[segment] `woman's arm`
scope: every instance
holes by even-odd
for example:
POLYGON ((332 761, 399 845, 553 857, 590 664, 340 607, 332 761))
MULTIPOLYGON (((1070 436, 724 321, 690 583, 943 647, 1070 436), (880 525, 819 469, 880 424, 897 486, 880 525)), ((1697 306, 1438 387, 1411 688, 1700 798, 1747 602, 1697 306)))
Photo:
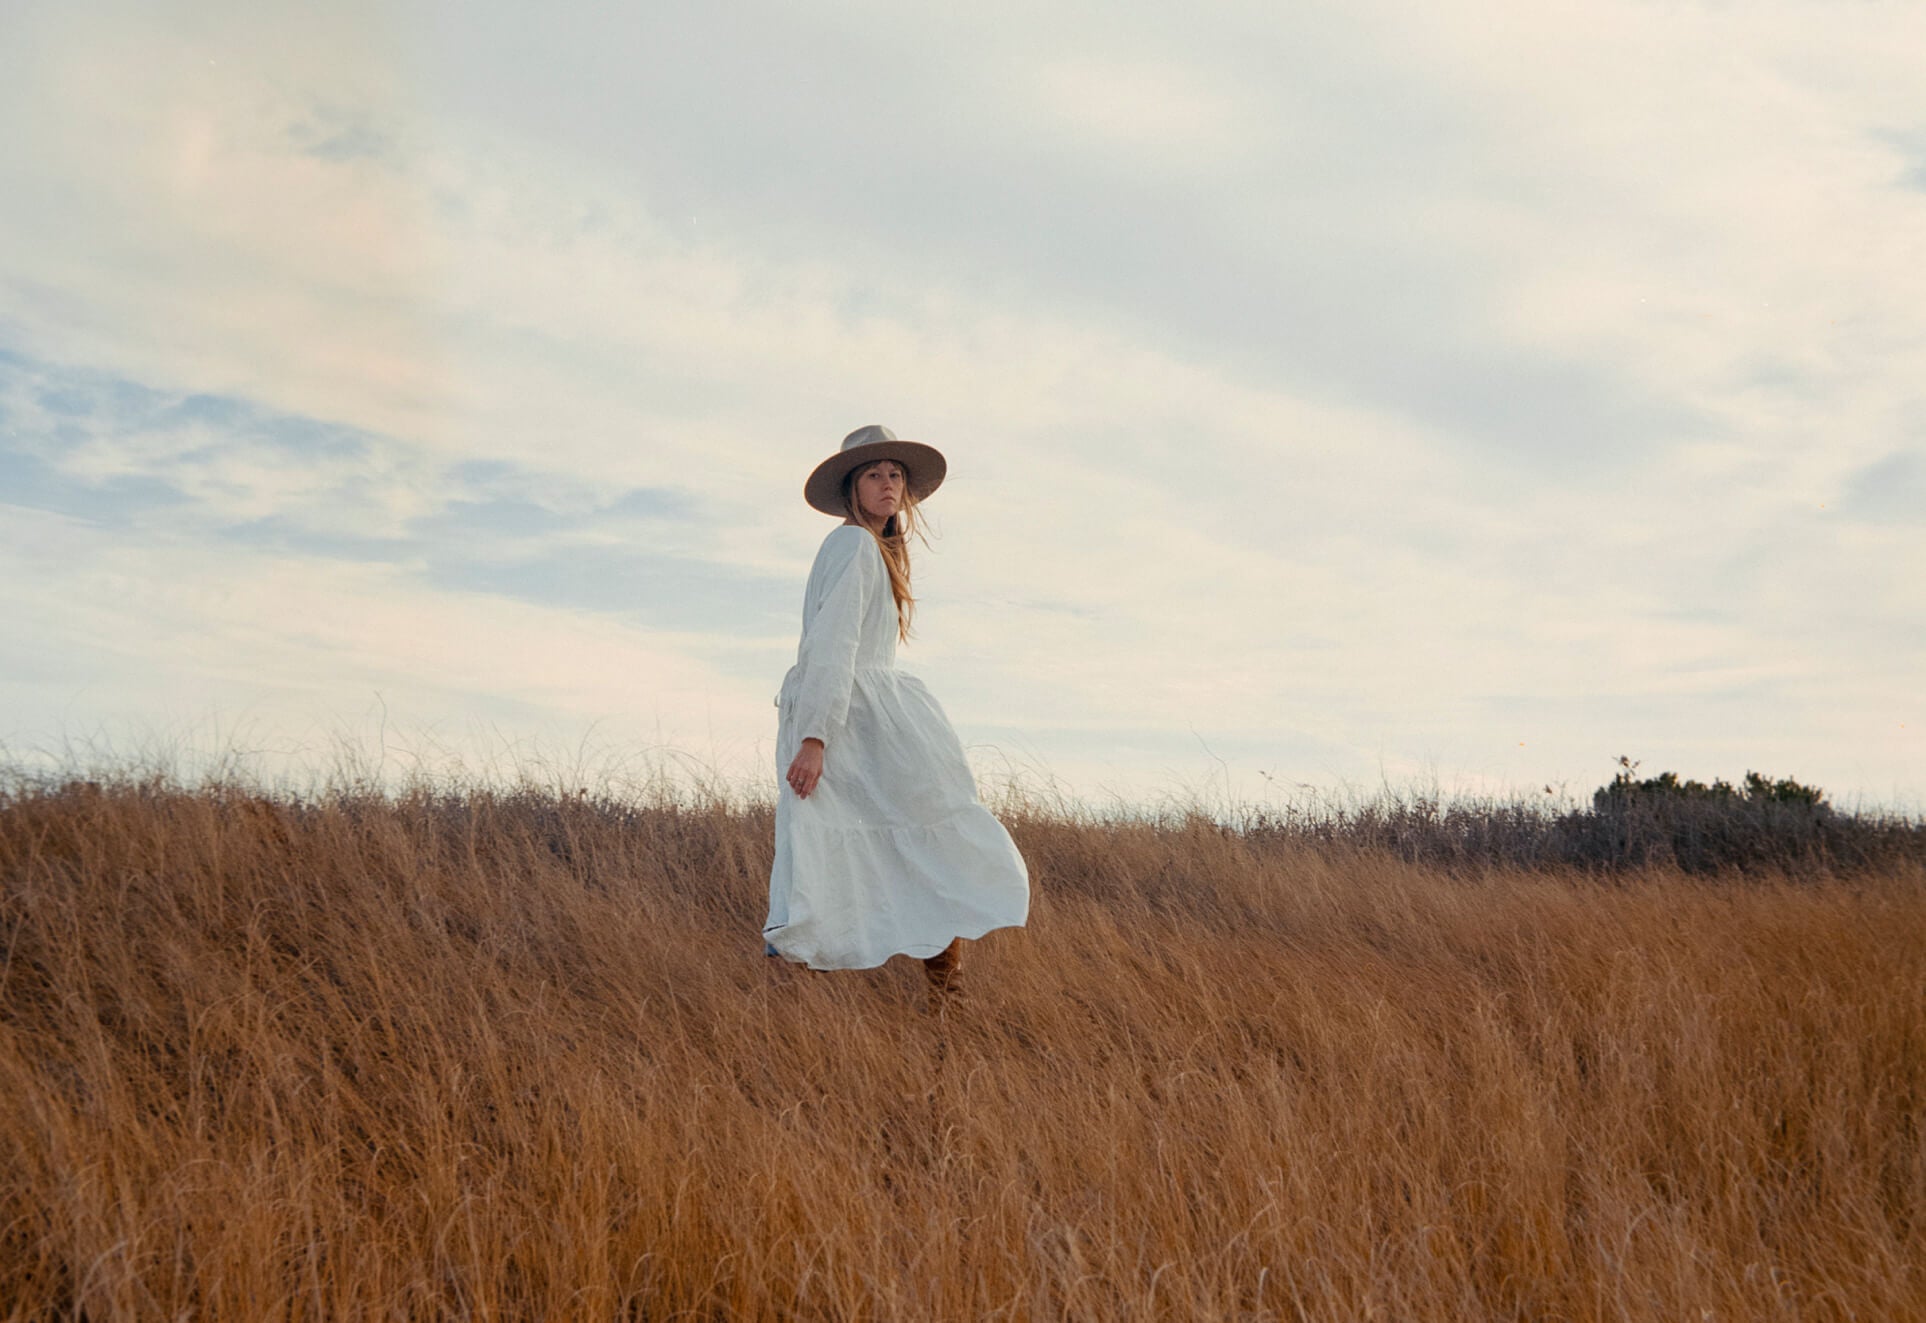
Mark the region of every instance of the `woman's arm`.
POLYGON ((873 539, 865 530, 847 526, 834 533, 821 554, 841 557, 842 565, 834 567, 820 604, 805 628, 796 696, 796 731, 804 738, 826 743, 829 735, 846 720, 863 620, 882 582, 883 566, 873 539))

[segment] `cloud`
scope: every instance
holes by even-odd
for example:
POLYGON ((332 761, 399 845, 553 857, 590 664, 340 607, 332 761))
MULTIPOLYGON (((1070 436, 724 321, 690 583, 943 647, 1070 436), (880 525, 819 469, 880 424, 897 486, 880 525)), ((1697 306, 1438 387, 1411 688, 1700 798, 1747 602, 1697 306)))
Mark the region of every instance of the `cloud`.
POLYGON ((393 565, 148 538, 129 538, 41 511, 12 511, 0 547, 11 572, 0 587, 0 604, 14 623, 0 701, 9 715, 5 737, 9 749, 49 745, 105 722, 108 728, 147 734, 213 715, 258 724, 264 732, 325 756, 333 727, 378 698, 395 714, 396 729, 470 758, 506 731, 552 744, 571 744, 592 724, 634 747, 667 743, 738 773, 762 763, 753 731, 715 728, 709 711, 766 707, 768 688, 757 676, 733 676, 710 660, 742 645, 654 629, 602 615, 490 593, 448 591, 393 565))
POLYGON ((298 154, 334 164, 392 158, 398 145, 389 134, 380 128, 368 113, 357 109, 315 104, 310 107, 307 114, 287 125, 288 142, 298 154))
POLYGON ((1926 524, 1926 455, 1919 448, 1889 454, 1852 476, 1842 507, 1848 514, 1876 522, 1917 525, 1926 524))
POLYGON ((1032 74, 1042 111, 1060 122, 1068 132, 1098 149, 1118 152, 1126 163, 1139 167, 1197 169, 1225 156, 1249 154, 1267 126, 1218 78, 1174 67, 1168 62, 1120 63, 1075 56, 1047 61, 1032 74))
POLYGON ((0 463, 10 505, 72 515, 126 530, 167 531, 207 545, 388 566, 428 587, 503 596, 539 605, 591 611, 676 631, 737 629, 746 621, 786 616, 793 605, 788 580, 735 572, 704 560, 636 550, 630 535, 654 521, 687 525, 695 508, 687 494, 668 488, 599 489, 576 476, 498 461, 447 463, 402 441, 275 414, 239 401, 204 396, 178 397, 90 374, 46 368, 13 355, 0 373, 0 392, 16 419, 0 463))
POLYGON ((127 527, 141 515, 152 510, 186 503, 186 495, 165 483, 150 478, 117 477, 95 482, 76 480, 33 455, 0 451, 0 504, 30 508, 68 515, 101 525, 127 527))

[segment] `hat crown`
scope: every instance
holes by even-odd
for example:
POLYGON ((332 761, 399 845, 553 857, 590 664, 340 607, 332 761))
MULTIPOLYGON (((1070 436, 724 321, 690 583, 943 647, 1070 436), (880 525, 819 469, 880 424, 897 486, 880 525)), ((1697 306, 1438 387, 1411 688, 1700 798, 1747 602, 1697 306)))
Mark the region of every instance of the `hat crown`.
POLYGON ((839 450, 846 451, 863 446, 883 442, 893 442, 900 439, 886 426, 872 424, 861 427, 846 435, 839 450))

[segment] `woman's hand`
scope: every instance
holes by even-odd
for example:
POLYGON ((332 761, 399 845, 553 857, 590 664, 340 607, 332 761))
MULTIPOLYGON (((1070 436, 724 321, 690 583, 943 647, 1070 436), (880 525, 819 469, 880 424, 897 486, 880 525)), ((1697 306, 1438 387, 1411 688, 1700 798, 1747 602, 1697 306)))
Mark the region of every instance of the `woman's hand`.
POLYGON ((824 746, 821 740, 812 737, 804 739, 798 752, 786 772, 786 780, 799 798, 806 799, 813 791, 822 774, 824 746))

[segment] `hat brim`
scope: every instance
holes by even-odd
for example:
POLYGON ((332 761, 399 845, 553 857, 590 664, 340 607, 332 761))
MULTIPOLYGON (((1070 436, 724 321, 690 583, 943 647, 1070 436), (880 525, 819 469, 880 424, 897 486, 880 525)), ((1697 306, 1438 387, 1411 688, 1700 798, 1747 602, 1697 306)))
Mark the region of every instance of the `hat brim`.
POLYGON ((840 517, 846 516, 841 490, 844 477, 854 469, 878 460, 893 459, 903 466, 909 477, 909 491, 920 503, 939 487, 946 476, 947 464, 941 452, 926 444, 901 440, 886 440, 867 444, 840 451, 818 465, 806 481, 804 495, 808 505, 822 512, 840 517))

